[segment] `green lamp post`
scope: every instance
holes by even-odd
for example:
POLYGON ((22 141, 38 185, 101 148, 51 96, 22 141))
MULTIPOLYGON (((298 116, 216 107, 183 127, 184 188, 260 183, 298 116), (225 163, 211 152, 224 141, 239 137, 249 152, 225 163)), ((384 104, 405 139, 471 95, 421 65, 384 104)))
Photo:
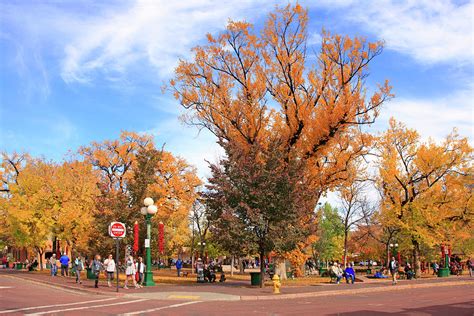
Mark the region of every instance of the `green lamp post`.
POLYGON ((141 208, 141 214, 144 215, 147 228, 147 238, 145 239, 146 257, 146 267, 144 285, 147 286, 154 286, 155 284, 153 279, 153 275, 151 269, 151 247, 150 249, 151 243, 151 219, 153 215, 157 212, 157 207, 154 203, 152 198, 147 197, 144 201, 145 206, 141 208))

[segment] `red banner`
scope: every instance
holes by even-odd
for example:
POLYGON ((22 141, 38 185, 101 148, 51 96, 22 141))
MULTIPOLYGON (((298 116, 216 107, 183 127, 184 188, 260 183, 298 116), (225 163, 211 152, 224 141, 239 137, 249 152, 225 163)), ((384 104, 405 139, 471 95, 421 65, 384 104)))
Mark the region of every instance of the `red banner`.
POLYGON ((160 222, 158 227, 159 231, 159 235, 158 233, 159 239, 158 238, 159 245, 159 252, 162 256, 164 253, 164 224, 161 222, 160 222))
POLYGON ((134 239, 133 250, 136 255, 139 249, 139 228, 137 220, 134 225, 134 239))

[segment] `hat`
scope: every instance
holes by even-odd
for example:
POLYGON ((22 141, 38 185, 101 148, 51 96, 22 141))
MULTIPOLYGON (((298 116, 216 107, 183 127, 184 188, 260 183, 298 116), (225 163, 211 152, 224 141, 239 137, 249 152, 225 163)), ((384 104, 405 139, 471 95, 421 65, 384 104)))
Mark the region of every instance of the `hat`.
POLYGON ((338 263, 334 262, 333 266, 337 266, 337 264, 338 263))

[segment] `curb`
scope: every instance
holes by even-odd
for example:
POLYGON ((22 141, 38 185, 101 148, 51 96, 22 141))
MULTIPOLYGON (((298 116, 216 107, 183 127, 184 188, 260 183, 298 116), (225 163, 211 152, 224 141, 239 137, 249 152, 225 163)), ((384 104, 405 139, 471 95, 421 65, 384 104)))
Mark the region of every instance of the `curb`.
MULTIPOLYGON (((442 287, 462 285, 466 285, 470 284, 474 285, 474 280, 472 281, 452 281, 440 283, 430 284, 423 284, 403 285, 391 286, 379 287, 356 289, 350 291, 350 294, 359 294, 379 292, 398 291, 409 289, 427 288, 436 287, 442 287)), ((300 298, 320 297, 346 294, 349 292, 346 290, 332 290, 330 291, 297 293, 289 294, 257 296, 240 296, 240 300, 244 301, 265 300, 293 299, 300 298)))

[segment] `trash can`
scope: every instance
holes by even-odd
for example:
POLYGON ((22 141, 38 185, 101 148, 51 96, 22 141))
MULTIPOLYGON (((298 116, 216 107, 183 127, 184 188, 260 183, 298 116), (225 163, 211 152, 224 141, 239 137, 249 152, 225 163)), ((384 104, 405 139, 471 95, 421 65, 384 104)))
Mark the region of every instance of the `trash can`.
POLYGON ((439 268, 438 273, 438 277, 448 277, 450 274, 449 268, 439 268))
POLYGON ((92 269, 90 268, 86 268, 87 274, 87 279, 95 279, 95 275, 96 274, 92 273, 92 269))
POLYGON ((251 284, 252 286, 256 286, 260 285, 261 277, 261 276, 260 272, 250 272, 251 278, 251 284))
POLYGON ((371 275, 372 274, 372 270, 373 269, 369 268, 367 270, 367 275, 371 275))
POLYGON ((23 263, 16 263, 16 269, 19 270, 23 269, 23 263))
POLYGON ((324 276, 326 275, 328 270, 325 268, 321 268, 323 267, 319 268, 319 274, 320 276, 324 276))

